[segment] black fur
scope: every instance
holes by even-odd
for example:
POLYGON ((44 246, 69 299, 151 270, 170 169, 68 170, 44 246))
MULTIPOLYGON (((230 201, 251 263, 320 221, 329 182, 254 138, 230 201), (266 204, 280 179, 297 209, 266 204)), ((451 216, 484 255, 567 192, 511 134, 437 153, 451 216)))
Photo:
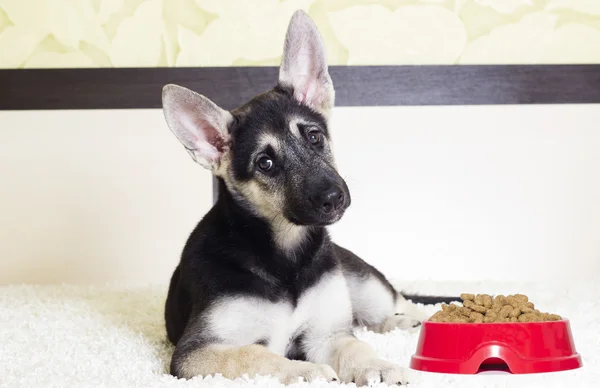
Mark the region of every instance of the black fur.
MULTIPOLYGON (((321 115, 294 100, 288 89, 277 87, 271 91, 258 96, 245 105, 233 111, 234 120, 229 129, 231 138, 231 163, 232 179, 241 183, 255 179, 257 172, 252 159, 256 151, 261 134, 267 132, 285 143, 287 155, 277 155, 273 149, 261 150, 270 153, 280 171, 259 181, 269 189, 280 190, 285 185, 285 207, 282 211, 288 221, 304 227, 307 233, 301 243, 290 252, 275 245, 271 221, 258 216, 251 203, 237 193, 230 191, 224 180, 219 177, 219 196, 215 204, 199 223, 190 235, 183 250, 180 261, 172 276, 165 307, 165 316, 168 338, 176 347, 171 363, 171 373, 180 376, 181 364, 192 351, 220 339, 212 338, 206 334, 206 310, 219 298, 238 295, 254 296, 273 302, 285 301, 295 307, 304 292, 333 270, 340 269, 346 274, 362 280, 374 275, 396 300, 397 292, 383 274, 350 251, 332 243, 325 227, 328 221, 322 221, 305 209, 310 207, 301 193, 326 190, 329 183, 348 191, 347 187, 332 165, 332 159, 326 148, 309 147, 295 139, 289 139, 289 117, 300 117, 313 123, 324 135, 328 136, 326 121, 321 115)), ((287 357, 302 360, 306 357, 303 351, 303 332, 298 332, 292 337, 287 357)), ((343 206, 350 206, 350 196, 348 192, 343 206)), ((268 345, 268 339, 260 339, 257 343, 268 345)))
POLYGON ((274 302, 284 299, 290 300, 295 305, 300 294, 323 275, 334 268, 337 264, 331 253, 333 247, 325 228, 312 228, 302 250, 296 256, 293 260, 273 246, 271 230, 267 222, 251 214, 233 198, 224 186, 223 181, 219 180, 220 184, 219 197, 215 205, 199 223, 189 237, 182 254, 180 263, 173 275, 166 305, 167 328, 173 329, 169 336, 173 343, 178 343, 190 313, 182 314, 180 309, 193 310, 197 316, 217 297, 239 294, 259 296, 274 302))
POLYGON ((393 296, 394 302, 397 300, 397 292, 381 272, 371 265, 365 262, 352 252, 346 249, 336 245, 336 250, 338 254, 338 257, 342 265, 342 268, 345 274, 352 274, 353 276, 365 279, 372 275, 379 279, 384 286, 388 289, 393 296))
MULTIPOLYGON (((278 85, 230 112, 224 111, 207 98, 180 86, 170 84, 163 88, 163 110, 169 127, 195 161, 213 172, 218 179, 219 193, 217 201, 188 237, 179 262, 171 278, 165 309, 167 336, 175 346, 171 362, 171 373, 181 378, 215 373, 238 374, 233 369, 263 371, 271 364, 287 378, 295 378, 306 372, 284 358, 321 363, 337 363, 358 380, 378 372, 386 382, 394 384, 404 381, 400 367, 367 357, 364 366, 350 366, 369 347, 352 336, 352 322, 383 332, 395 327, 418 327, 419 320, 412 317, 394 317, 394 303, 399 295, 383 274, 350 251, 332 243, 325 227, 338 221, 352 202, 348 186, 335 167, 326 119, 334 103, 334 91, 328 71, 323 45, 316 27, 304 12, 296 11, 286 35, 278 85), (209 345, 233 345, 233 348, 209 345)), ((309 364, 314 373, 333 374, 309 364)))
MULTIPOLYGON (((177 375, 177 354, 182 354, 201 342, 211 342, 211 338, 202 338, 202 312, 218 297, 237 294, 257 296, 275 302, 285 299, 295 305, 302 293, 313 285, 324 275, 340 265, 343 272, 365 277, 374 274, 395 295, 396 291, 382 274, 350 251, 331 242, 325 227, 312 227, 308 238, 293 260, 273 246, 271 231, 267 223, 252 215, 235 201, 220 179, 219 198, 213 207, 200 222, 190 236, 184 249, 179 266, 174 270, 165 307, 166 324, 169 341, 179 346, 172 360, 171 371, 177 375), (193 325, 201 331, 189 337, 190 347, 179 343, 191 318, 196 319, 193 325)), ((286 356, 292 359, 304 360, 305 356, 301 349, 302 336, 299 332, 286 356)))
POLYGON ((307 359, 306 355, 302 348, 302 344, 304 340, 304 335, 300 334, 292 340, 292 344, 286 355, 286 357, 292 360, 306 361, 307 359))
MULTIPOLYGON (((278 136, 288 137, 287 131, 288 125, 287 120, 291 117, 302 117, 318 124, 325 134, 328 135, 327 123, 321 115, 304 105, 297 103, 293 98, 289 89, 278 86, 270 91, 257 96, 232 112, 235 118, 235 123, 230 129, 232 140, 232 164, 235 179, 243 182, 252 179, 253 173, 248 164, 252 152, 256 151, 257 143, 263 133, 269 133, 278 136)), ((275 160, 276 166, 280 165, 281 159, 286 155, 271 155, 275 160)))
MULTIPOLYGON (((340 177, 332 163, 333 160, 329 148, 323 144, 312 146, 306 141, 300 142, 289 131, 289 121, 298 118, 310 123, 310 127, 317 129, 328 139, 329 133, 326 121, 323 116, 305 105, 298 103, 293 97, 290 89, 278 86, 270 91, 257 96, 247 103, 232 112, 236 122, 230 127, 233 177, 237 182, 246 182, 255 178, 257 174, 253 156, 259 150, 274 161, 274 169, 268 173, 268 180, 255 180, 266 190, 284 190, 285 206, 281 210, 287 219, 298 225, 327 225, 337 220, 341 214, 322 214, 314 200, 329 190, 339 192, 344 199, 341 212, 351 205, 351 197, 345 181, 340 177), (271 146, 261 151, 258 144, 265 133, 278 138, 286 151, 277 153, 271 146), (319 172, 318 174, 307 174, 306 171, 319 172)), ((298 127, 302 136, 307 136, 308 126, 299 123, 298 127)))
MULTIPOLYGON (((184 249, 180 263, 173 275, 166 303, 165 316, 169 340, 178 346, 191 317, 199 320, 194 323, 199 329, 202 325, 202 312, 218 297, 229 295, 253 295, 275 302, 285 299, 295 305, 303 291, 310 287, 324 275, 339 265, 333 250, 333 246, 325 229, 321 227, 311 228, 305 244, 293 260, 273 246, 270 227, 266 222, 252 215, 235 201, 220 180, 221 189, 217 202, 200 222, 190 236, 184 249)), ((211 342, 210 338, 202 338, 202 332, 190 336, 190 343, 211 342)), ((171 367, 172 373, 177 374, 177 357, 173 356, 171 367)), ((301 353, 296 349, 295 357, 302 357, 301 353)), ((186 352, 182 350, 175 354, 186 352)))
POLYGON ((437 296, 431 296, 414 294, 410 294, 400 293, 405 299, 410 301, 413 303, 418 304, 431 305, 440 303, 444 303, 448 304, 452 302, 462 302, 462 299, 459 297, 437 296))

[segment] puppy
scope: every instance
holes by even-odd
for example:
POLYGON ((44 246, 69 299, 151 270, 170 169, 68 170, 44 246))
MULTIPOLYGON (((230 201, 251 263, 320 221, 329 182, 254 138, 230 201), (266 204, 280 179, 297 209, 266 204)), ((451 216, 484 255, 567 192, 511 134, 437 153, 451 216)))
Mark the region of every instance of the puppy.
MULTIPOLYGON (((326 227, 340 220, 351 203, 351 195, 345 182, 337 172, 332 151, 328 120, 334 104, 334 91, 320 34, 307 14, 298 10, 291 19, 286 36, 279 78, 274 87, 231 111, 224 110, 202 95, 176 85, 165 85, 162 96, 166 123, 196 163, 212 171, 219 183, 219 198, 190 235, 171 280, 165 308, 166 327, 169 340, 176 345, 171 364, 171 374, 183 378, 219 374, 231 379, 245 375, 272 375, 287 383, 320 378, 362 385, 379 382, 398 384, 407 383, 403 368, 379 358, 371 347, 353 336, 353 327, 360 325, 381 333, 397 328, 412 329, 420 326, 420 319, 401 313, 409 304, 378 270, 330 240, 326 227)), ((448 298, 415 299, 422 302, 439 302, 448 298)))

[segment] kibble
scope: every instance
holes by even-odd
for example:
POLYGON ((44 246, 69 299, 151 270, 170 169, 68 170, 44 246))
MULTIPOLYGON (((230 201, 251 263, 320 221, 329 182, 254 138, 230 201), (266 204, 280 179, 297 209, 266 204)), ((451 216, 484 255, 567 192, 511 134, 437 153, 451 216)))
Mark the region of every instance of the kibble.
POLYGON ((540 312, 529 299, 526 295, 521 294, 507 295, 509 296, 499 295, 493 297, 486 294, 474 294, 464 293, 460 296, 463 302, 461 306, 454 304, 442 304, 441 309, 430 317, 428 321, 435 322, 478 323, 519 322, 532 322, 555 321, 561 320, 563 318, 556 314, 544 313, 540 312))

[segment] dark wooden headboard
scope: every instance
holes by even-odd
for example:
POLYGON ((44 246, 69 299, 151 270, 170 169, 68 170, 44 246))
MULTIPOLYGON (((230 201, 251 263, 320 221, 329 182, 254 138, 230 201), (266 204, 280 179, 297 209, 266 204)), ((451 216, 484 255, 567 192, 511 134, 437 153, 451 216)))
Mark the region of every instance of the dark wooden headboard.
MULTIPOLYGON (((331 66, 330 71, 336 91, 336 106, 458 105, 600 103, 600 65, 452 65, 430 66, 331 66)), ((161 108, 161 87, 168 83, 177 83, 202 93, 226 109, 230 109, 256 94, 272 87, 277 79, 278 67, 206 67, 202 68, 106 68, 84 69, 20 69, 0 70, 0 110, 93 109, 128 109, 161 108)))

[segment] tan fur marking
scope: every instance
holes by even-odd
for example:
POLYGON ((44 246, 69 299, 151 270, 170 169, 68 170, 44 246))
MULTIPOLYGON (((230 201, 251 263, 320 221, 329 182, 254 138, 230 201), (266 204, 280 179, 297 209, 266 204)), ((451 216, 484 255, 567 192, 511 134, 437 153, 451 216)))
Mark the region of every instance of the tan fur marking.
POLYGON ((214 375, 218 373, 229 379, 234 379, 247 374, 251 377, 258 375, 265 376, 271 375, 280 379, 283 383, 288 384, 295 382, 300 377, 307 381, 312 381, 318 378, 332 380, 337 378, 335 372, 328 365, 319 365, 307 362, 293 361, 270 352, 262 345, 251 345, 240 347, 233 347, 225 345, 210 345, 202 349, 193 352, 183 361, 180 369, 182 377, 189 378, 200 376, 214 375))
POLYGON ((289 130, 292 134, 294 137, 299 138, 301 137, 300 130, 299 132, 298 124, 303 122, 300 119, 295 117, 296 118, 291 119, 289 123, 289 130))
POLYGON ((290 223, 281 213, 284 199, 282 193, 264 190, 257 181, 252 181, 242 184, 234 181, 231 176, 230 167, 230 154, 226 153, 222 158, 214 174, 222 178, 230 191, 239 193, 245 199, 252 204, 256 215, 268 221, 271 226, 274 236, 275 242, 280 249, 290 251, 297 247, 303 240, 306 235, 306 228, 290 223))
POLYGON ((226 151, 221 157, 216 166, 213 167, 212 171, 215 176, 223 178, 226 182, 228 179, 231 162, 231 155, 229 151, 226 151))
POLYGON ((283 216, 278 216, 272 225, 275 243, 280 249, 288 251, 292 250, 302 243, 306 235, 306 227, 295 225, 286 220, 283 216))
POLYGON ((258 149, 261 151, 270 145, 275 151, 277 153, 281 153, 281 144, 279 139, 275 136, 271 134, 262 134, 259 140, 259 145, 258 149))

